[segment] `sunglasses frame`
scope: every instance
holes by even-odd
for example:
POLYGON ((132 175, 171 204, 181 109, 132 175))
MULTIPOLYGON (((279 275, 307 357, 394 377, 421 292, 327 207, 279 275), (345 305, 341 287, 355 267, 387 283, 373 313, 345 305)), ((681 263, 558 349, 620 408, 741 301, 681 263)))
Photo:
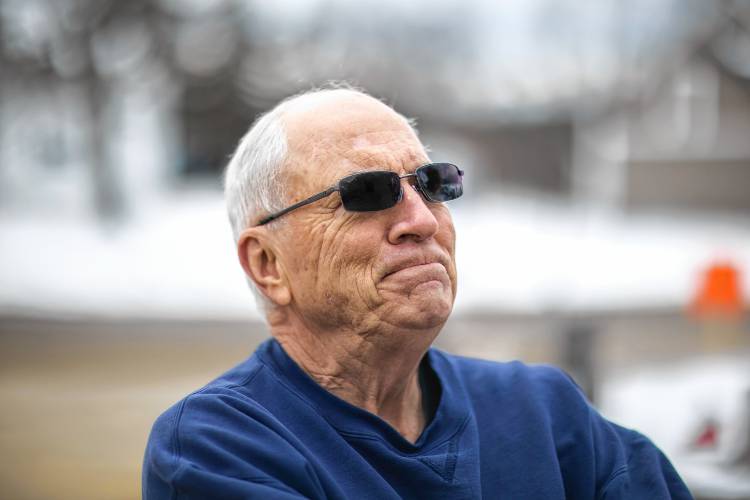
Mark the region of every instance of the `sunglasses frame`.
MULTIPOLYGON (((256 227, 264 225, 294 210, 329 196, 335 192, 340 191, 340 186, 341 182, 352 177, 368 173, 380 172, 393 173, 389 171, 369 171, 352 174, 341 179, 335 185, 321 192, 311 196, 279 211, 269 215, 260 220, 255 226, 256 227)), ((434 165, 444 165, 446 164, 454 166, 458 172, 459 177, 463 177, 464 171, 455 165, 445 162, 423 164, 412 173, 398 176, 399 180, 405 178, 414 177, 417 181, 415 185, 422 196, 428 201, 434 203, 442 203, 441 201, 433 200, 424 190, 417 175, 418 170, 434 165)), ((393 206, 402 200, 403 193, 402 187, 399 196, 393 206)), ((385 208, 372 211, 384 210, 390 207, 385 208)))

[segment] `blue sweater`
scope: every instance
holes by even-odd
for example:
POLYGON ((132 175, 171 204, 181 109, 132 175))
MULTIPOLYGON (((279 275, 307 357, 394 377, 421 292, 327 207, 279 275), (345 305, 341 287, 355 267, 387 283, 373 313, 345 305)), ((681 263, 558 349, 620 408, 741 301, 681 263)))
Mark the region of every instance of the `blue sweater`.
POLYGON ((666 457, 646 437, 607 421, 590 406, 571 379, 555 367, 525 365, 519 362, 501 363, 458 357, 431 348, 423 360, 438 390, 433 417, 415 444, 407 441, 382 419, 337 397, 320 387, 288 356, 278 342, 272 339, 262 344, 253 356, 204 388, 186 397, 158 418, 149 437, 143 469, 143 499, 280 499, 303 498, 322 499, 470 498, 539 499, 686 499, 692 497, 666 457))

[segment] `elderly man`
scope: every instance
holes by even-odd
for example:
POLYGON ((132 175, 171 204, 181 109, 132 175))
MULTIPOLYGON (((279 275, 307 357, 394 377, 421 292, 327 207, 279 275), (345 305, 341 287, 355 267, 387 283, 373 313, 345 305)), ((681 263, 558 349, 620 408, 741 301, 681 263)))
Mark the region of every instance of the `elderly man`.
POLYGON ((451 313, 456 291, 455 234, 447 202, 462 195, 462 170, 449 163, 432 163, 408 120, 374 98, 350 89, 327 89, 287 99, 256 122, 239 146, 226 172, 226 196, 240 261, 263 306, 272 337, 244 362, 166 411, 154 425, 146 452, 143 475, 143 498, 378 499, 396 498, 627 499, 691 498, 689 493, 665 456, 643 436, 604 420, 587 402, 576 385, 558 369, 462 358, 429 348, 451 313))

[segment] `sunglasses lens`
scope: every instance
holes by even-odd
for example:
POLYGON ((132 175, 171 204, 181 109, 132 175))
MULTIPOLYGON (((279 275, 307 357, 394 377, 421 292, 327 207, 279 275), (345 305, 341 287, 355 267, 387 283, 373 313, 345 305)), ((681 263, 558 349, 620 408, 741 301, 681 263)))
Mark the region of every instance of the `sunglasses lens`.
POLYGON ((345 209, 351 211, 375 211, 390 208, 398 202, 401 196, 401 186, 399 176, 392 172, 375 171, 377 172, 365 172, 352 175, 340 180, 339 189, 343 204, 345 209))
POLYGON ((442 202, 452 200, 459 197, 463 194, 462 173, 455 165, 448 163, 434 163, 420 167, 415 171, 420 188, 426 197, 435 202, 442 202))

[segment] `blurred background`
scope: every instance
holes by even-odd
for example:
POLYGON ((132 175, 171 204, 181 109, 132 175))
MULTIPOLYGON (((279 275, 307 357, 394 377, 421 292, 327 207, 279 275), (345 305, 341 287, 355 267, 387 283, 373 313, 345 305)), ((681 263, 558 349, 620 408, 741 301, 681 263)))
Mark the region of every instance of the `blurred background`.
POLYGON ((435 161, 452 161, 466 170, 466 196, 451 204, 458 235, 459 291, 454 313, 437 344, 447 351, 492 359, 552 363, 569 371, 605 416, 649 435, 670 457, 698 498, 750 498, 750 111, 750 2, 693 0, 517 0, 513 1, 343 0, 0 0, 0 401, 0 497, 18 499, 138 499, 142 455, 151 423, 166 407, 248 356, 268 334, 238 265, 222 200, 221 174, 231 152, 254 118, 285 96, 337 79, 361 86, 415 119, 435 161))

